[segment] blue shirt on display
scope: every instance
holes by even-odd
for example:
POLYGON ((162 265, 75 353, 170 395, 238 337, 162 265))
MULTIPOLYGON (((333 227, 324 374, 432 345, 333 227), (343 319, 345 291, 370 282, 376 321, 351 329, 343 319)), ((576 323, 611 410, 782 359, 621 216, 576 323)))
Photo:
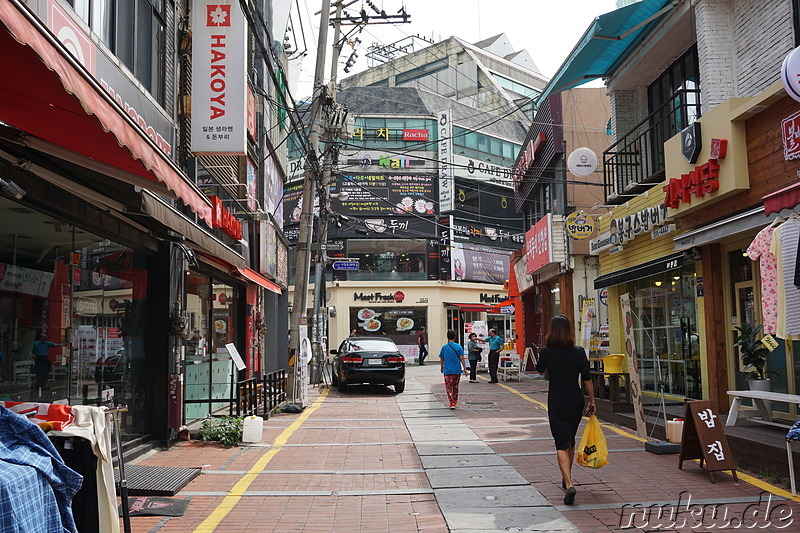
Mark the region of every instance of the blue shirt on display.
POLYGON ((444 360, 443 373, 444 375, 462 374, 463 370, 461 363, 461 360, 463 356, 463 348, 461 345, 451 341, 444 345, 440 351, 439 358, 444 360))
POLYGON ((495 351, 500 350, 503 344, 503 340, 500 336, 496 335, 494 336, 490 336, 487 338, 488 342, 489 350, 495 351))

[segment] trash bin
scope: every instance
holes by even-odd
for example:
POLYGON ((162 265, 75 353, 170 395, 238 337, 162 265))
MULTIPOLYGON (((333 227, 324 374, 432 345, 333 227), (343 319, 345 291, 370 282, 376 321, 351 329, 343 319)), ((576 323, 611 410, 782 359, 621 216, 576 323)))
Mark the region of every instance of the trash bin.
POLYGON ((256 416, 249 416, 244 419, 242 438, 242 441, 246 443, 260 443, 262 438, 263 428, 263 418, 256 416))
POLYGON ((676 418, 666 422, 667 428, 666 426, 667 437, 668 441, 674 443, 680 443, 682 438, 682 434, 684 421, 676 418))

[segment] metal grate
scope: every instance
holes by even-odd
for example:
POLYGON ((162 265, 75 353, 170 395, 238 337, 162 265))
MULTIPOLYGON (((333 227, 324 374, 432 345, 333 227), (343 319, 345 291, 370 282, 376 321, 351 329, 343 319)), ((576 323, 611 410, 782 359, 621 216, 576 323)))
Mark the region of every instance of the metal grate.
MULTIPOLYGON (((129 496, 173 496, 200 474, 201 470, 197 468, 184 468, 138 465, 126 465, 125 470, 128 492, 129 496)), ((114 468, 115 484, 119 485, 119 468, 114 468)))

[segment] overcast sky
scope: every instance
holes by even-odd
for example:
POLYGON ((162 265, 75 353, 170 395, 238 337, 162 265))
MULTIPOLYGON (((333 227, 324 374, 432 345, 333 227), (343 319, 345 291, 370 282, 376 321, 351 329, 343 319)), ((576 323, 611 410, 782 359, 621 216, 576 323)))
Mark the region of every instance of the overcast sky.
MULTIPOLYGON (((511 44, 516 50, 527 49, 542 74, 549 78, 553 76, 595 17, 616 9, 616 0, 373 0, 373 4, 394 15, 404 3, 411 19, 411 23, 392 25, 369 25, 358 36, 362 41, 357 60, 351 74, 368 68, 368 61, 365 57, 368 46, 375 42, 389 44, 409 35, 420 35, 440 41, 453 35, 471 43, 502 33, 507 35, 511 44)), ((322 5, 321 0, 306 0, 300 2, 301 9, 308 11, 302 15, 312 18, 304 21, 309 55, 304 59, 297 89, 293 91, 296 98, 303 98, 311 93, 317 44, 319 15, 313 15, 322 5)), ((342 54, 342 67, 352 49, 346 46, 342 54)), ((330 70, 330 61, 328 58, 325 70, 327 80, 330 70)), ((362 2, 357 2, 350 7, 361 9, 362 2)), ((340 68, 339 78, 346 76, 340 68)), ((327 53, 330 59, 330 48, 327 53)))

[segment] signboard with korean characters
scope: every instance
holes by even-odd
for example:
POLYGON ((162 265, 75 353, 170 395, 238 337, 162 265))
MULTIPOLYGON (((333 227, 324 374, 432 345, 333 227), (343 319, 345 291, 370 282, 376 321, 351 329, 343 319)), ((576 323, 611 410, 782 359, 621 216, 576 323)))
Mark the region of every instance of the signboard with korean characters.
POLYGON ((568 235, 574 239, 580 240, 588 238, 594 233, 595 227, 595 221, 590 215, 582 211, 576 211, 567 216, 565 220, 565 230, 568 235))
POLYGON ((350 215, 433 215, 435 211, 434 176, 429 174, 350 174, 341 177, 331 190, 333 194, 347 192, 347 199, 343 201, 337 198, 332 198, 332 208, 335 212, 350 215))
POLYGON ((700 459, 700 466, 706 465, 711 481, 714 482, 713 472, 718 471, 730 470, 734 480, 738 482, 733 457, 724 430, 724 423, 713 410, 712 400, 698 400, 685 403, 685 409, 684 422, 678 466, 680 470, 684 460, 700 459))
POLYGON ((551 243, 551 214, 548 214, 543 217, 532 227, 526 232, 526 253, 527 273, 531 274, 553 261, 553 253, 551 243))

